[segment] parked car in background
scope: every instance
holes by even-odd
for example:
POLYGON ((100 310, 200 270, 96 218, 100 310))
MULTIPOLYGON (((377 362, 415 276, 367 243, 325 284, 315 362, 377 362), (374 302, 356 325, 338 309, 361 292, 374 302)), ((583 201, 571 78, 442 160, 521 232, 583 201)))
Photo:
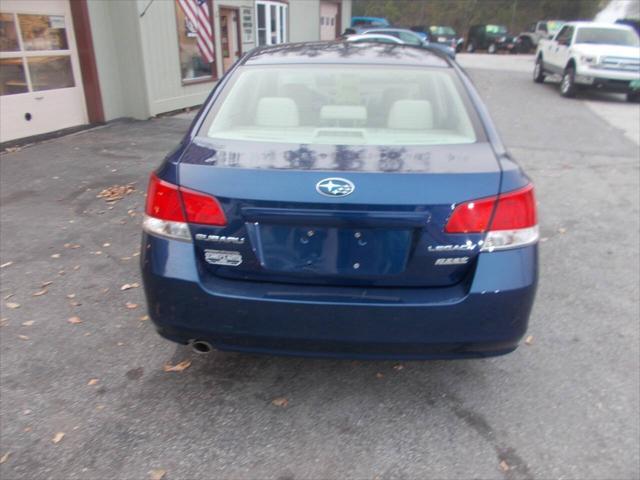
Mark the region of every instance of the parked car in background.
POLYGON ((368 29, 363 29, 358 32, 361 34, 380 34, 393 36, 399 39, 404 43, 410 45, 418 46, 429 49, 439 53, 444 54, 453 59, 455 59, 455 49, 449 46, 431 42, 428 36, 426 40, 416 32, 407 29, 395 28, 370 28, 368 29))
POLYGON ((371 27, 389 27, 390 25, 389 21, 385 18, 377 17, 352 17, 351 20, 350 26, 355 29, 371 27))
POLYGON ((517 47, 519 53, 530 53, 531 51, 536 49, 540 39, 553 37, 565 22, 562 20, 547 20, 535 22, 529 25, 526 31, 521 33, 515 40, 517 47))
POLYGON ((589 22, 571 22, 564 25, 553 39, 539 41, 533 75, 535 82, 542 83, 548 74, 561 74, 560 93, 566 97, 573 97, 581 89, 589 88, 605 91, 625 93, 628 101, 637 102, 640 98, 640 38, 633 28, 625 25, 589 22))
POLYGON ((503 25, 473 25, 469 30, 466 40, 466 51, 470 53, 479 50, 485 50, 489 53, 493 54, 497 53, 501 50, 507 51, 515 53, 515 40, 513 36, 509 34, 507 27, 503 25))
POLYGON ((464 42, 464 38, 459 37, 454 29, 449 26, 439 26, 433 25, 428 28, 429 35, 432 43, 444 44, 453 48, 457 52, 462 50, 464 42))
POLYGON ((343 42, 317 42, 266 47, 249 52, 221 79, 180 143, 151 175, 147 194, 141 252, 141 267, 149 315, 160 335, 205 354, 213 349, 292 355, 406 359, 484 357, 513 352, 526 331, 538 280, 538 226, 533 185, 506 151, 472 82, 454 61, 427 50, 403 45, 394 46, 343 42))
POLYGON ((640 36, 640 19, 634 18, 625 18, 623 19, 619 19, 614 23, 618 24, 627 25, 633 27, 640 36))

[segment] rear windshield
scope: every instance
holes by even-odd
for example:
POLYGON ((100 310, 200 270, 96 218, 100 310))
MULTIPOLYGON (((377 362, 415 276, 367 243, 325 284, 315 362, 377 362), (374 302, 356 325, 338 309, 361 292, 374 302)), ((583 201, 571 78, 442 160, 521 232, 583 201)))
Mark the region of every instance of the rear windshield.
POLYGON ((487 25, 485 28, 486 32, 492 34, 505 34, 507 33, 507 29, 505 26, 499 25, 487 25))
POLYGON ((454 29, 453 31, 453 28, 445 26, 431 26, 429 30, 430 30, 431 34, 436 35, 455 35, 456 33, 454 29))
POLYGON ((638 36, 634 31, 625 29, 603 28, 579 28, 576 38, 575 43, 598 44, 612 45, 629 46, 638 46, 640 43, 638 36))
POLYGON ((287 65, 288 66, 244 67, 238 69, 207 117, 198 135, 214 139, 306 144, 372 145, 442 145, 475 143, 476 135, 458 80, 452 69, 444 68, 386 67, 367 66, 287 65))

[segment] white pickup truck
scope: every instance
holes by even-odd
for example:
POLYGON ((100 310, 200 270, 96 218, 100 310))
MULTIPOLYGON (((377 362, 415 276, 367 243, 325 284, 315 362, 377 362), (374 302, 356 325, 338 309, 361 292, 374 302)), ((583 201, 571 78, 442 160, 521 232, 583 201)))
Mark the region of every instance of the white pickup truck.
POLYGON ((533 76, 535 82, 542 83, 548 74, 561 74, 560 94, 566 97, 574 97, 580 88, 589 88, 612 92, 625 93, 629 101, 636 102, 640 100, 640 38, 633 28, 624 25, 588 22, 571 22, 564 25, 552 39, 541 39, 538 45, 533 76))

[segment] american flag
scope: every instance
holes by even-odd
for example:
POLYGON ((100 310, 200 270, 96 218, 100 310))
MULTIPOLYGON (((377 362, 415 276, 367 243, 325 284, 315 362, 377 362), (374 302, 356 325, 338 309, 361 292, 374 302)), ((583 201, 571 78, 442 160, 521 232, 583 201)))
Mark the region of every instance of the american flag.
POLYGON ((188 20, 192 24, 197 36, 197 43, 200 51, 205 60, 209 63, 213 63, 214 59, 213 39, 209 6, 207 0, 178 0, 180 6, 188 20))

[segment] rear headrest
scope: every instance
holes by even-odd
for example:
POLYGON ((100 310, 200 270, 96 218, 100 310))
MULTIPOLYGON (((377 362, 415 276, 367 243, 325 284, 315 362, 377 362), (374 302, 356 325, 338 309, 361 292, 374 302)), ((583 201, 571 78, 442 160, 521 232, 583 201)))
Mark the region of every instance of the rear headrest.
POLYGON ((270 127, 294 127, 299 125, 299 117, 298 108, 295 102, 291 98, 285 97, 264 97, 259 100, 256 111, 255 122, 257 126, 270 127))
POLYGON ((394 102, 389 112, 387 126, 392 129, 433 129, 433 112, 431 102, 424 100, 411 100, 403 99, 394 102))

